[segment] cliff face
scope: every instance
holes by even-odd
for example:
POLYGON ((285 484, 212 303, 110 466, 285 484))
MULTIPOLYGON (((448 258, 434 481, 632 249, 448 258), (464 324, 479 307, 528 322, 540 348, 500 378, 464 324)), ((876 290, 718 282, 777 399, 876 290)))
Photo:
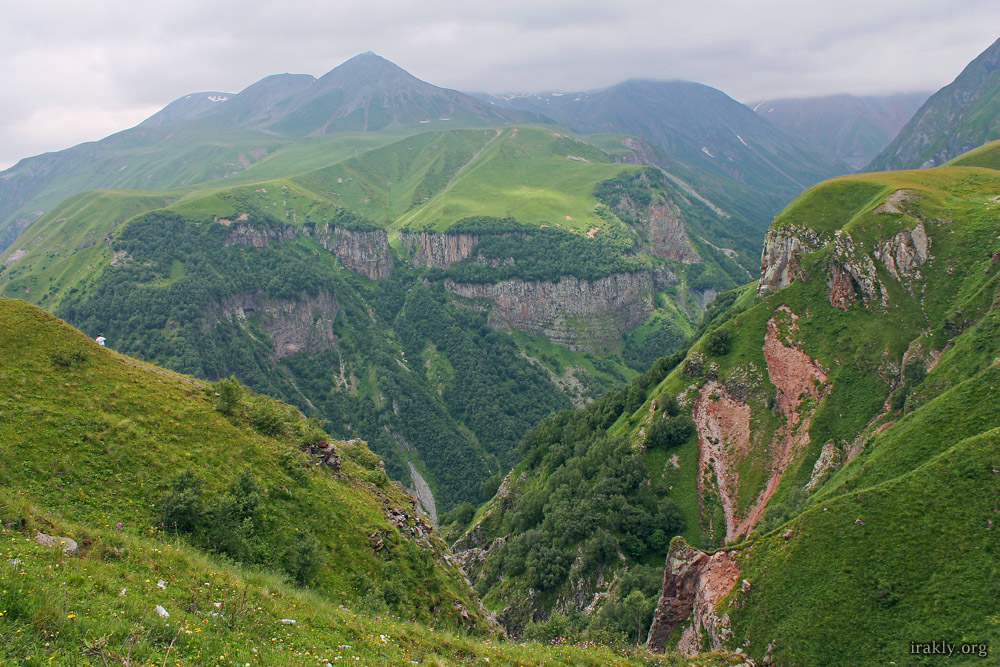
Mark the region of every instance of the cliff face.
POLYGON ((798 262, 799 255, 813 251, 825 244, 813 230, 789 226, 769 230, 766 235, 762 253, 761 274, 758 284, 757 295, 762 298, 768 291, 777 291, 786 287, 796 278, 800 277, 798 262))
POLYGON ((300 234, 311 236, 323 247, 338 257, 345 268, 373 280, 388 277, 395 268, 385 231, 380 229, 354 230, 326 224, 303 228, 282 224, 261 226, 239 220, 229 224, 228 236, 223 243, 227 245, 246 245, 261 249, 272 242, 280 243, 294 239, 300 234))
POLYGON ((727 552, 718 552, 710 556, 706 553, 689 547, 681 537, 676 537, 671 543, 667 559, 662 591, 648 635, 647 650, 663 653, 668 638, 675 629, 690 620, 689 624, 683 629, 677 650, 686 655, 694 655, 700 652, 705 635, 713 648, 718 649, 731 634, 728 615, 718 616, 715 607, 732 590, 739 578, 740 571, 733 557, 727 552))
POLYGON ((314 229, 314 237, 322 246, 336 255, 348 270, 365 276, 372 280, 376 280, 390 276, 395 267, 389 247, 386 231, 380 229, 364 230, 352 230, 325 224, 314 229))
POLYGON ((444 268, 470 257, 475 246, 480 241, 480 236, 476 234, 451 234, 427 232, 401 232, 399 236, 410 262, 415 266, 444 268))
POLYGON ((654 255, 686 263, 702 262, 701 258, 692 246, 686 230, 682 212, 673 200, 658 193, 649 204, 643 205, 635 201, 629 195, 623 195, 614 210, 619 217, 637 221, 649 240, 649 249, 654 255))
POLYGON ((301 352, 316 352, 336 346, 337 338, 333 331, 333 324, 338 309, 335 296, 324 292, 311 296, 303 292, 298 299, 272 298, 260 290, 246 292, 224 299, 209 310, 203 319, 205 329, 214 327, 221 321, 231 319, 239 326, 246 329, 251 318, 255 318, 255 324, 268 335, 272 345, 272 359, 277 360, 301 352))
POLYGON ((829 304, 845 311, 859 299, 865 306, 889 307, 889 294, 879 274, 881 265, 887 275, 913 293, 913 281, 922 279, 920 268, 933 257, 930 252, 931 243, 922 220, 906 215, 905 206, 909 196, 905 190, 897 190, 888 196, 873 212, 877 216, 889 214, 904 215, 913 226, 868 249, 856 241, 849 232, 838 230, 832 234, 821 234, 811 230, 790 225, 768 231, 763 249, 761 271, 757 292, 759 298, 788 286, 792 281, 803 277, 799 263, 800 256, 833 244, 834 250, 827 278, 829 304))
POLYGON ((677 279, 668 269, 662 267, 651 271, 615 274, 591 282, 567 276, 557 282, 512 280, 489 284, 445 282, 446 289, 459 296, 488 300, 494 304, 489 317, 490 325, 500 330, 518 329, 541 335, 552 341, 575 350, 594 349, 619 342, 623 334, 649 317, 653 309, 651 298, 652 292, 673 285, 677 279))

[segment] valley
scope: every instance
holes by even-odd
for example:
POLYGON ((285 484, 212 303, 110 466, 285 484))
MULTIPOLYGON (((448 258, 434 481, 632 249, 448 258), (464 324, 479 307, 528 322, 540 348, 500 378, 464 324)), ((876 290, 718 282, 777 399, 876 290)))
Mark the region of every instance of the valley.
POLYGON ((1000 140, 995 136, 996 43, 935 95, 770 100, 762 113, 702 84, 635 79, 603 89, 571 93, 470 95, 428 84, 372 52, 358 55, 322 76, 273 74, 236 93, 191 93, 132 128, 100 141, 23 160, 0 174, 0 607, 0 660, 28 664, 434 664, 718 666, 910 664, 914 640, 934 636, 999 647, 996 522, 1000 519, 1000 422, 994 408, 1000 379, 1000 140))

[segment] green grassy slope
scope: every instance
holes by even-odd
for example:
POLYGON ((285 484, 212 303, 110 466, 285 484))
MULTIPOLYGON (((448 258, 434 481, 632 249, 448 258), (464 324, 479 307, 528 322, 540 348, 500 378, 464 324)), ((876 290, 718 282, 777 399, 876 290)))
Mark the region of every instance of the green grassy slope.
POLYGON ((415 525, 409 499, 385 476, 363 443, 337 442, 343 461, 339 474, 314 462, 300 447, 318 433, 291 408, 247 393, 230 417, 217 411, 214 387, 104 349, 44 312, 20 301, 0 300, 0 388, 0 556, 0 662, 15 664, 202 664, 311 665, 344 659, 374 664, 639 665, 681 664, 680 659, 630 656, 595 647, 513 645, 492 637, 460 573, 445 561, 442 542, 432 533, 421 540, 407 531, 415 525), (247 468, 258 483, 257 507, 239 529, 258 555, 234 560, 218 553, 221 543, 203 543, 198 533, 173 533, 159 524, 171 478, 186 470, 203 477, 206 500, 215 499, 247 468), (310 532, 317 545, 319 564, 304 587, 288 571, 288 557, 310 532), (80 546, 79 556, 34 543, 35 531, 73 538, 80 546), (390 507, 408 513, 401 528, 387 520, 390 507), (372 534, 385 545, 376 551, 372 534))
MULTIPOLYGON (((533 604, 513 608, 524 618, 562 612, 584 636, 618 614, 632 594, 645 596, 640 575, 646 563, 662 564, 663 544, 628 540, 630 522, 653 518, 651 527, 668 534, 653 508, 668 499, 684 521, 674 532, 704 549, 723 545, 724 505, 712 477, 697 485, 699 447, 691 429, 682 429, 702 385, 717 383, 707 402, 726 400, 747 406, 749 437, 742 446, 731 431, 721 435, 737 519, 760 497, 777 464, 781 473, 754 532, 734 546, 749 592, 727 596, 717 612, 731 617, 731 647, 742 646, 758 661, 768 652, 778 664, 870 664, 908 661, 908 642, 932 635, 952 641, 997 641, 996 548, 995 531, 1000 444, 994 398, 1000 387, 996 330, 1000 309, 998 218, 1000 171, 972 165, 841 177, 809 189, 775 219, 774 233, 798 235, 808 247, 794 256, 791 285, 757 296, 755 283, 724 294, 711 309, 686 354, 663 362, 620 394, 613 393, 586 408, 545 421, 521 443, 526 458, 458 545, 488 547, 494 535, 514 535, 491 549, 476 576, 486 604, 502 610, 534 589, 533 604), (782 349, 798 348, 821 368, 827 380, 810 382, 819 397, 797 405, 799 445, 779 465, 774 462, 786 424, 776 387, 813 362, 787 361, 770 372, 763 347, 771 325, 782 349), (844 311, 830 303, 833 271, 858 271, 847 287, 853 299, 844 311), (610 533, 604 541, 572 535, 573 522, 549 520, 566 510, 610 533), (918 228, 927 231, 927 261, 893 260, 894 276, 886 260, 913 252, 918 228), (656 416, 676 410, 677 437, 652 437, 656 416), (601 467, 589 466, 588 459, 610 443, 627 443, 601 467), (578 615, 601 590, 612 593, 602 609, 578 615), (523 561, 525 574, 517 578, 496 576, 523 561), (601 508, 621 506, 616 522, 607 523, 601 508), (635 477, 617 470, 630 458, 635 461, 635 477), (816 466, 823 451, 830 461, 824 471, 816 466), (579 571, 580 559, 600 565, 579 571), (540 571, 541 561, 563 566, 540 571)), ((981 153, 968 157, 976 165, 992 164, 996 156, 981 153)))

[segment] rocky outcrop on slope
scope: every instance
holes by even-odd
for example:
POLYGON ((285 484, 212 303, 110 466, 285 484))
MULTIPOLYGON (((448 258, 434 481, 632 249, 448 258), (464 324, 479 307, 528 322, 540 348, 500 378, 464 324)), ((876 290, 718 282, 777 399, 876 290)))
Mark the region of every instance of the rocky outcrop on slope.
POLYGON ((312 234, 318 243, 337 256, 345 268, 373 280, 377 280, 391 275, 394 269, 394 264, 385 230, 379 229, 356 230, 327 224, 312 227, 312 234))
POLYGON ((262 289, 241 293, 224 299, 212 306, 203 318, 203 327, 207 329, 215 327, 220 321, 231 320, 238 326, 248 330, 248 319, 253 318, 256 325, 268 335, 272 348, 272 359, 277 360, 301 352, 316 352, 334 347, 338 340, 332 328, 338 307, 335 296, 323 291, 314 296, 304 292, 296 299, 270 297, 262 289))
POLYGON ((731 634, 728 615, 719 616, 716 610, 718 603, 729 594, 739 579, 740 571, 732 555, 721 551, 711 555, 688 546, 682 537, 675 537, 670 544, 661 596, 648 634, 647 649, 656 652, 664 652, 667 639, 676 628, 685 624, 678 645, 678 650, 685 655, 694 655, 699 652, 706 637, 712 648, 721 648, 724 642, 731 634))
POLYGON ((686 230, 682 212, 675 202, 660 194, 655 195, 653 200, 646 206, 635 201, 627 194, 623 194, 613 211, 622 219, 636 221, 649 240, 649 250, 655 255, 685 263, 694 263, 703 261, 693 247, 686 230))
POLYGON ((786 287, 795 279, 801 277, 798 260, 800 254, 814 251, 826 244, 815 231, 810 229, 791 226, 786 226, 769 230, 766 235, 762 254, 761 275, 758 282, 757 295, 762 298, 768 291, 777 291, 786 287))
POLYGON ((228 234, 224 242, 225 246, 238 245, 250 246, 258 249, 266 246, 272 241, 280 243, 295 238, 299 232, 297 227, 282 224, 266 225, 260 225, 238 220, 234 223, 223 219, 220 223, 228 225, 228 234))
POLYGON ((461 261, 471 256, 476 245, 480 239, 479 234, 459 233, 455 234, 426 232, 400 232, 399 238, 403 245, 405 255, 414 266, 444 268, 461 261))
POLYGON ((347 269, 373 280, 388 277, 395 268, 385 229, 351 229, 326 223, 321 225, 308 225, 302 228, 281 224, 255 224, 245 220, 245 215, 235 221, 220 219, 216 221, 229 227, 224 245, 243 245, 262 248, 272 242, 279 243, 292 240, 301 234, 313 237, 324 248, 334 254, 347 269))
POLYGON ((889 273, 895 280, 902 282, 921 278, 920 268, 930 257, 929 250, 930 242, 922 222, 918 222, 912 230, 905 230, 898 233, 892 238, 878 245, 874 251, 875 257, 884 263, 889 273))
POLYGON ((553 342, 578 350, 593 350, 619 342, 625 332, 648 318, 653 310, 651 295, 657 290, 666 288, 678 280, 665 266, 649 271, 615 274, 592 281, 567 276, 557 281, 526 281, 518 279, 486 284, 445 282, 446 289, 462 297, 487 300, 493 303, 488 322, 492 327, 503 330, 518 329, 543 336, 553 342))

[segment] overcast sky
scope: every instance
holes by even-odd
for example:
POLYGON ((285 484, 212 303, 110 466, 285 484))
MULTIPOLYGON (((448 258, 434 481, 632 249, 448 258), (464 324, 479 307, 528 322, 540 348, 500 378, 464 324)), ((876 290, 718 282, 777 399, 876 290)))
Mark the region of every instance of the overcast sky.
POLYGON ((1000 35, 1000 3, 995 0, 727 0, 514 0, 486 3, 475 0, 281 0, 164 0, 154 3, 125 0, 36 0, 6 4, 0 25, 0 170, 21 158, 95 139, 134 125, 183 94, 209 90, 236 92, 268 74, 287 72, 320 75, 357 53, 372 50, 428 82, 444 87, 491 92, 597 89, 629 78, 686 79, 714 86, 741 101, 847 92, 858 94, 935 90, 952 81, 962 68, 1000 35))

